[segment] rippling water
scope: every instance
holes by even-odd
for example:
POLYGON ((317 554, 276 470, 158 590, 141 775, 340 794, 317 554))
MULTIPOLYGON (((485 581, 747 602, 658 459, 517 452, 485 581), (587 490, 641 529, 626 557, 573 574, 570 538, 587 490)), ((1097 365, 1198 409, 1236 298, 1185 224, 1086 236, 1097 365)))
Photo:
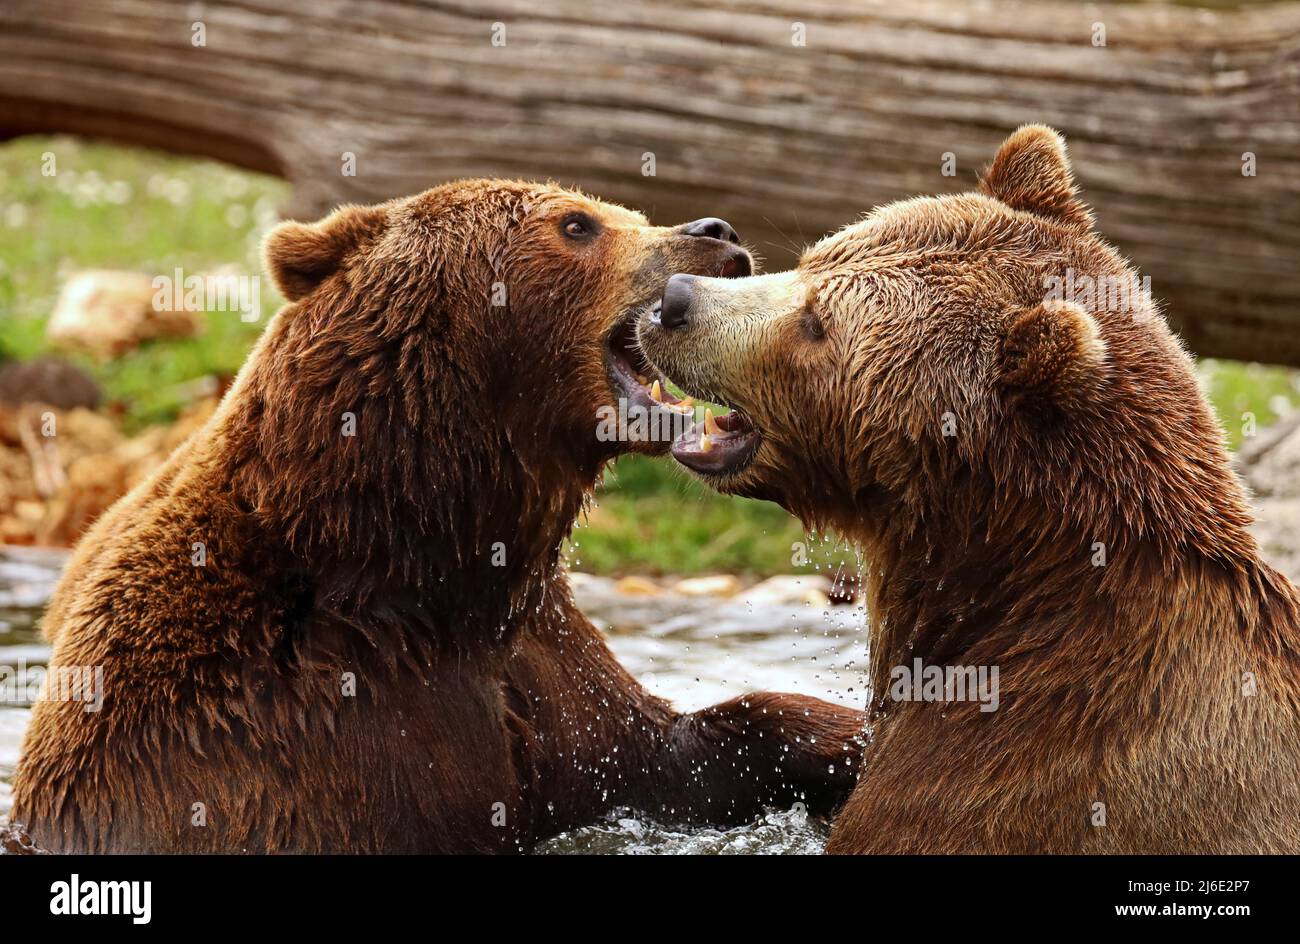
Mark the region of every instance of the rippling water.
MULTIPOLYGON (((575 573, 573 580, 578 603, 606 634, 617 657, 650 691, 672 700, 678 707, 691 711, 754 689, 799 692, 858 707, 865 703, 864 678, 866 660, 864 616, 855 606, 750 603, 744 592, 732 598, 691 597, 669 592, 653 596, 631 596, 617 592, 612 581, 575 573)), ((792 854, 820 852, 826 837, 826 824, 789 811, 772 811, 751 824, 725 830, 675 828, 656 823, 625 810, 600 823, 551 839, 536 851, 545 854, 613 853, 636 854, 792 854)), ((0 667, 45 665, 49 652, 34 624, 51 592, 66 557, 64 552, 0 547, 0 667)), ((10 784, 30 710, 24 705, 0 704, 0 817, 7 813, 11 804, 10 784)))
MULTIPOLYGON (((39 638, 35 623, 51 593, 66 558, 66 552, 23 548, 0 548, 0 668, 7 676, 18 666, 45 666, 50 648, 39 638)), ((6 697, 0 701, 0 816, 7 814, 11 804, 11 781, 17 761, 22 735, 31 713, 28 706, 14 703, 13 693, 6 692, 6 697)))

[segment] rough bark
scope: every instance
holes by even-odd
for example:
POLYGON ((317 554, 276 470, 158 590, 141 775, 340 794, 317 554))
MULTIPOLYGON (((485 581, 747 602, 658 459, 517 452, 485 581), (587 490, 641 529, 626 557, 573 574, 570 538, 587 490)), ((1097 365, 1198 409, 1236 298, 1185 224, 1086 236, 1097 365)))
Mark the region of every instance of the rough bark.
POLYGON ((1300 3, 1215 11, 1153 5, 806 0, 709 0, 631 4, 520 0, 360 0, 352 3, 264 0, 204 4, 170 0, 6 0, 0 8, 0 136, 50 130, 102 136, 200 154, 284 176, 296 185, 292 213, 309 217, 340 201, 369 201, 416 191, 448 178, 493 175, 551 178, 647 209, 660 221, 725 215, 774 267, 787 264, 799 246, 877 204, 908 195, 968 188, 1005 134, 1024 121, 1044 121, 1066 132, 1080 180, 1103 228, 1141 267, 1192 347, 1202 354, 1300 364, 1300 3), (1243 153, 1255 154, 1257 176, 1242 176, 1243 153), (355 154, 356 176, 342 174, 344 152, 355 154), (206 46, 191 43, 196 20, 206 28, 206 46), (956 177, 940 172, 947 152, 956 157, 956 177), (1092 44, 1097 23, 1105 24, 1106 46, 1092 44), (655 176, 643 175, 645 153, 654 153, 655 176), (493 45, 494 24, 504 25, 505 46, 493 45), (793 44, 802 24, 807 45, 793 44))

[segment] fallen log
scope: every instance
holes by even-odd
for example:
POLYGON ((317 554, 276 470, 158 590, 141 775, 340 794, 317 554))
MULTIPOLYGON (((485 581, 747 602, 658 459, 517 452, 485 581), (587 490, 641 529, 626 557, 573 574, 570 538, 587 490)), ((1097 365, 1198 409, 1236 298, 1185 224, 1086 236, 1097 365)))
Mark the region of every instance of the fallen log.
POLYGON ((1066 132, 1080 180, 1105 232, 1140 265, 1190 345, 1202 354, 1300 365, 1300 4, 1273 4, 1221 11, 1149 4, 976 3, 941 0, 842 3, 829 0, 711 0, 707 9, 688 2, 610 3, 516 0, 361 0, 348 4, 282 0, 197 3, 178 0, 7 0, 0 10, 0 136, 53 131, 100 136, 211 157, 283 176, 295 185, 290 213, 311 218, 340 201, 375 201, 466 175, 552 178, 646 209, 662 222, 716 214, 730 219, 774 268, 789 264, 802 244, 883 202, 918 193, 968 189, 1006 132, 1027 121, 1044 121, 1066 132))

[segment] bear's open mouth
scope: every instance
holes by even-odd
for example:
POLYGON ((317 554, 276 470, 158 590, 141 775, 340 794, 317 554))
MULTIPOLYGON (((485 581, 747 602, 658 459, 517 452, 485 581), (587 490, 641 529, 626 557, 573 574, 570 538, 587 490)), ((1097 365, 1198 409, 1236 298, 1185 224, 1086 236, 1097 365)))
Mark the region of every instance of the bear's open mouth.
MULTIPOLYGON (((618 403, 618 440, 623 441, 656 443, 660 450, 684 436, 695 415, 694 398, 679 398, 669 390, 667 377, 643 354, 637 334, 637 325, 652 307, 657 310, 662 303, 662 298, 630 308, 609 333, 605 341, 605 367, 618 403)), ((714 274, 719 278, 744 278, 753 274, 754 266, 750 253, 740 246, 711 241, 723 247, 724 255, 714 274)))
POLYGON ((691 426, 672 443, 671 452, 675 460, 695 472, 704 475, 720 475, 737 473, 744 469, 754 457, 762 436, 747 415, 735 409, 714 418, 711 409, 706 409, 703 420, 691 426))
POLYGON ((608 374, 618 396, 625 401, 626 415, 634 415, 634 410, 644 411, 641 415, 652 418, 663 410, 673 414, 674 432, 679 431, 687 421, 681 418, 694 416, 694 398, 678 398, 669 390, 666 377, 650 363, 642 351, 636 337, 636 326, 640 309, 633 310, 614 327, 606 342, 606 362, 608 374))

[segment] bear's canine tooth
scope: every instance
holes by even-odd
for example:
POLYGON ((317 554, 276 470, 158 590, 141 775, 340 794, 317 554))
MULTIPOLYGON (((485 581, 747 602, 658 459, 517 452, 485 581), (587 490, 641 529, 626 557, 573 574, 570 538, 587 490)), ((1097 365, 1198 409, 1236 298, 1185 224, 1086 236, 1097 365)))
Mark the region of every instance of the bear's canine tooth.
POLYGON ((663 399, 660 381, 655 380, 652 386, 651 385, 650 396, 657 402, 663 403, 663 399))
POLYGON ((723 432, 715 420, 711 409, 706 408, 704 421, 705 431, 707 434, 720 436, 723 432))
POLYGON ((711 451, 713 443, 709 434, 701 433, 699 443, 699 451, 702 453, 707 453, 711 451))

